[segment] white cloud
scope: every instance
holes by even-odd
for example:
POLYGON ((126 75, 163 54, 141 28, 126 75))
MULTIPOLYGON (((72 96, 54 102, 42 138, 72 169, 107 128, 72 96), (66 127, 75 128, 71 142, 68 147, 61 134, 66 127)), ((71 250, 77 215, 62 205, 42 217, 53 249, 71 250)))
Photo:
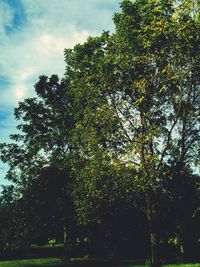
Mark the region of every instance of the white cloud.
MULTIPOLYGON (((97 34, 103 30, 106 22, 108 29, 111 25, 112 11, 106 8, 107 0, 89 0, 85 1, 79 0, 27 0, 22 0, 25 12, 26 22, 20 31, 14 31, 14 33, 8 36, 5 36, 0 44, 1 53, 0 60, 0 71, 1 75, 6 77, 10 82, 12 86, 7 88, 7 92, 3 94, 7 104, 16 105, 19 99, 33 94, 33 85, 37 80, 39 75, 43 74, 48 75, 55 73, 62 76, 65 69, 64 57, 63 52, 65 48, 73 47, 75 44, 84 42, 88 36, 97 34), (18 95, 16 99, 8 97, 18 95), (99 27, 101 30, 97 31, 99 27), (94 30, 96 26, 97 30, 94 30)), ((2 6, 3 14, 4 14, 0 22, 0 28, 4 29, 6 25, 10 25, 13 18, 14 10, 7 4, 1 2, 0 11, 2 6)), ((118 6, 115 0, 110 0, 110 6, 114 7, 118 6)))
MULTIPOLYGON (((70 1, 33 1, 26 0, 24 3, 26 14, 26 23, 22 29, 8 36, 5 36, 0 44, 1 53, 0 60, 0 71, 1 75, 7 78, 11 85, 1 95, 1 102, 3 101, 4 105, 16 106, 18 101, 23 99, 25 97, 33 95, 33 85, 37 82, 38 76, 43 74, 48 75, 55 73, 61 76, 63 75, 65 69, 64 56, 63 52, 65 48, 73 47, 77 43, 84 42, 91 33, 86 29, 77 29, 71 22, 69 23, 66 13, 66 7, 70 1)), ((4 10, 7 10, 6 15, 7 20, 6 24, 11 23, 13 11, 9 6, 5 4, 4 10)), ((5 22, 0 21, 1 28, 5 28, 5 22)))
POLYGON ((56 73, 62 76, 64 72, 65 67, 63 51, 65 47, 73 47, 76 43, 85 41, 89 34, 90 33, 85 31, 81 32, 77 32, 72 26, 69 26, 70 32, 64 36, 57 36, 46 32, 34 33, 34 30, 30 31, 25 31, 20 34, 9 37, 9 42, 3 48, 4 53, 0 56, 0 65, 1 75, 6 76, 12 85, 3 94, 6 99, 5 103, 9 103, 13 105, 16 105, 18 101, 24 97, 33 95, 33 85, 37 80, 39 75, 46 74, 44 75, 49 75, 56 73), (17 95, 16 99, 12 99, 11 95, 17 95))
MULTIPOLYGON (((23 82, 25 87, 28 82, 35 83, 39 75, 44 74, 49 75, 53 73, 56 73, 62 76, 65 68, 63 52, 65 47, 73 47, 77 42, 82 42, 86 39, 89 34, 90 33, 85 31, 81 32, 77 32, 73 27, 69 26, 70 32, 65 35, 67 37, 53 35, 46 32, 42 32, 39 34, 34 32, 34 30, 30 31, 25 31, 17 36, 11 36, 9 42, 3 48, 4 52, 0 58, 0 65, 1 75, 6 76, 13 85, 12 90, 16 84, 16 87, 23 82)), ((28 96, 30 92, 31 88, 26 91, 28 96)))

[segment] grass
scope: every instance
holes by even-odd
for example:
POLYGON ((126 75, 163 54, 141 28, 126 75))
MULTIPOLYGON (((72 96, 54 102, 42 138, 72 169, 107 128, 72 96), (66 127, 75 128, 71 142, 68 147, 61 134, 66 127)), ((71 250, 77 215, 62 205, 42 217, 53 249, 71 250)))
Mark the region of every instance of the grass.
POLYGON ((24 267, 41 266, 50 266, 54 267, 58 266, 62 266, 62 262, 61 259, 55 258, 42 258, 38 259, 30 259, 18 260, 0 261, 0 267, 24 267))
POLYGON ((164 267, 200 267, 200 263, 195 263, 197 264, 178 264, 164 265, 164 267))
POLYGON ((62 248, 65 246, 61 243, 57 243, 55 244, 51 244, 37 245, 35 244, 31 245, 31 248, 36 248, 40 249, 45 248, 62 248))
MULTIPOLYGON (((16 260, 4 261, 0 261, 0 267, 32 267, 36 266, 57 267, 93 267, 97 266, 100 267, 107 266, 105 267, 110 267, 109 263, 98 262, 85 260, 83 261, 79 261, 75 260, 70 263, 66 264, 63 263, 61 259, 55 258, 42 258, 38 259, 32 259, 16 260)), ((196 263, 198 264, 169 264, 163 266, 165 267, 200 267, 200 263, 196 263)), ((133 263, 128 262, 120 264, 112 265, 114 267, 146 267, 146 265, 137 265, 133 263)))

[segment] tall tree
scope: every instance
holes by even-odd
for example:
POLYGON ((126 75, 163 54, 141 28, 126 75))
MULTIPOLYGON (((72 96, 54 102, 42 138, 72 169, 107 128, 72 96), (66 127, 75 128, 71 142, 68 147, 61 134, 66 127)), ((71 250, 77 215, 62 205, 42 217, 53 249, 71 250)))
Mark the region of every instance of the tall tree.
POLYGON ((116 74, 110 78, 112 83, 107 79, 106 85, 111 89, 110 97, 123 124, 123 128, 129 140, 127 148, 132 150, 136 161, 139 165, 140 173, 137 183, 145 194, 146 200, 146 212, 149 223, 151 250, 151 266, 159 266, 158 243, 158 236, 159 224, 157 216, 158 201, 156 195, 161 188, 162 178, 165 164, 169 164, 169 160, 173 160, 173 164, 186 164, 193 154, 195 145, 198 141, 199 132, 198 125, 199 80, 196 71, 199 54, 199 31, 196 10, 192 9, 191 3, 187 1, 176 6, 173 1, 139 1, 134 4, 126 0, 122 5, 123 13, 115 16, 114 20, 116 24, 116 33, 113 37, 112 56, 117 61, 109 65, 116 74), (181 147, 178 153, 174 152, 177 147, 181 147))
POLYGON ((87 158, 97 162, 100 152, 106 155, 111 164, 128 162, 135 166, 137 173, 133 178, 135 185, 144 195, 146 200, 145 211, 148 219, 151 254, 150 260, 151 266, 160 266, 158 247, 159 247, 159 231, 158 208, 159 202, 157 196, 163 189, 162 184, 166 166, 174 167, 179 166, 192 166, 199 151, 199 111, 198 106, 200 93, 199 88, 199 69, 198 65, 200 45, 199 9, 198 2, 188 1, 182 1, 178 3, 174 1, 150 0, 137 1, 133 2, 126 0, 121 3, 122 12, 114 15, 114 22, 116 26, 116 32, 111 35, 104 33, 99 38, 89 38, 85 44, 76 46, 73 50, 66 50, 66 59, 67 65, 66 76, 71 78, 71 91, 74 96, 74 112, 77 116, 78 121, 74 132, 74 139, 79 145, 79 153, 87 158))
MULTIPOLYGON (((1 160, 8 163, 9 167, 7 178, 16 184, 22 196, 22 199, 26 199, 33 206, 33 210, 38 214, 46 218, 41 218, 40 223, 47 224, 47 222, 52 225, 54 218, 61 222, 66 236, 66 228, 72 227, 69 224, 70 216, 74 216, 66 209, 67 205, 71 206, 69 185, 71 181, 69 162, 70 152, 69 132, 73 124, 72 117, 70 111, 70 102, 67 96, 67 80, 60 81, 57 75, 52 75, 51 77, 41 76, 38 82, 34 87, 38 97, 32 98, 28 98, 19 104, 14 113, 15 117, 19 122, 17 127, 18 133, 10 136, 12 143, 8 144, 1 144, 1 160), (47 209, 47 204, 50 200, 57 208, 47 209), (48 213, 41 212, 45 209, 48 213), (30 197, 26 196, 30 193, 30 197), (58 212, 60 217, 58 219, 58 212), (35 204, 40 203, 40 205, 35 204)), ((52 226, 47 228, 53 230, 52 226)), ((52 231, 49 235, 53 235, 52 231)))

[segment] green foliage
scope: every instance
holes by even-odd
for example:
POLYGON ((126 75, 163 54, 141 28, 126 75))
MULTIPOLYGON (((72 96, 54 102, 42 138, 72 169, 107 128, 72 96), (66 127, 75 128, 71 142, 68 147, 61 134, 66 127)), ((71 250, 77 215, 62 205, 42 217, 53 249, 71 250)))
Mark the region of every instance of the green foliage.
MULTIPOLYGON (((38 97, 25 99, 15 110, 15 117, 19 122, 17 127, 18 133, 10 136, 12 143, 6 144, 1 144, 1 160, 9 165, 9 169, 6 177, 15 184, 15 190, 18 195, 18 199, 17 203, 13 202, 12 205, 18 204, 21 211, 18 216, 23 216, 25 223, 17 219, 16 211, 11 207, 13 220, 16 220, 16 224, 19 224, 20 229, 20 234, 26 237, 25 232, 28 231, 29 235, 27 241, 30 242, 46 242, 49 237, 56 237, 63 241, 63 228, 66 223, 66 216, 68 216, 67 204, 69 197, 69 184, 71 179, 69 175, 69 165, 68 161, 69 153, 69 133, 72 123, 71 116, 69 110, 69 104, 65 98, 67 82, 59 80, 58 75, 52 75, 51 77, 41 76, 38 83, 34 86, 38 97)), ((19 242, 23 238, 18 236, 19 242)), ((9 237, 9 242, 14 242, 9 237)), ((5 193, 2 199, 6 199, 5 193)), ((5 218, 9 216, 4 214, 5 218)))
POLYGON ((106 236, 112 235, 110 226, 113 218, 119 218, 117 214, 131 206, 145 213, 148 221, 151 244, 151 265, 156 267, 160 264, 156 255, 160 237, 167 242, 177 234, 182 241, 181 246, 187 247, 190 241, 184 233, 187 225, 193 227, 196 223, 193 217, 198 218, 198 176, 194 174, 194 168, 198 167, 199 149, 199 134, 200 70, 199 66, 200 44, 200 22, 199 1, 186 1, 143 0, 131 1, 125 0, 121 2, 121 12, 114 15, 115 31, 112 35, 105 31, 98 37, 89 37, 85 43, 76 45, 73 49, 65 49, 66 70, 64 79, 60 81, 56 74, 49 77, 41 76, 35 88, 38 97, 26 99, 15 109, 15 117, 19 122, 18 129, 20 133, 11 136, 12 144, 1 144, 1 160, 10 164, 7 178, 18 185, 18 191, 25 199, 29 200, 34 212, 39 214, 38 224, 48 222, 52 227, 60 215, 60 220, 69 220, 63 214, 67 211, 70 215, 75 205, 79 224, 95 223, 107 229, 106 236), (178 208, 187 204, 187 220, 183 222, 183 214, 160 211, 165 204, 167 209, 176 202, 178 208), (178 227, 172 225, 171 229, 166 224, 167 219, 159 228, 159 215, 173 216, 178 223, 178 227), (47 204, 53 206, 43 221, 42 214, 47 204), (183 193, 192 194, 191 199, 185 198, 183 193), (72 209, 67 210, 65 198, 69 204, 72 209), (37 211, 37 205, 42 210, 37 211), (182 199, 177 202, 177 197, 182 199))
POLYGON ((23 208, 22 202, 19 198, 18 194, 15 190, 14 186, 3 186, 3 188, 0 199, 0 250, 2 251, 11 250, 15 250, 21 247, 26 247, 30 245, 30 234, 28 229, 27 218, 25 212, 23 208))
POLYGON ((63 243, 63 228, 65 224, 66 218, 66 214, 68 214, 69 197, 68 188, 70 178, 69 177, 69 173, 66 171, 61 171, 54 167, 47 167, 42 169, 40 174, 38 178, 33 180, 29 185, 29 187, 23 190, 23 208, 27 215, 27 219, 30 229, 30 238, 32 243, 37 243, 42 244, 46 243, 48 239, 55 238, 63 243))
MULTIPOLYGON (((90 38, 82 45, 76 45, 74 49, 66 50, 65 57, 67 64, 66 77, 70 82, 70 93, 73 99, 72 108, 76 123, 71 134, 76 151, 85 161, 83 165, 88 164, 91 173, 98 169, 99 162, 103 162, 105 157, 111 170, 114 163, 128 161, 132 163, 136 170, 133 178, 136 187, 147 195, 148 192, 160 190, 164 170, 166 165, 175 166, 180 162, 190 167, 199 152, 198 140, 199 132, 198 110, 199 94, 199 76, 198 71, 199 43, 198 10, 193 10, 191 4, 160 1, 123 1, 121 4, 122 12, 113 16, 116 27, 116 32, 110 36, 106 31, 100 37, 90 38), (91 161, 93 161, 93 170, 91 170, 91 161)), ((86 171, 85 179, 91 180, 86 171)), ((90 187, 92 183, 88 182, 88 191, 90 187)), ((80 170, 81 175, 84 173, 80 170)))
MULTIPOLYGON (((70 88, 74 101, 72 105, 76 121, 71 140, 75 143, 76 150, 82 160, 81 169, 78 165, 73 168, 77 176, 83 183, 82 189, 78 190, 79 194, 84 193, 86 201, 81 201, 79 213, 84 210, 84 204, 87 210, 94 210, 95 198, 106 197, 105 190, 112 200, 117 195, 104 180, 111 173, 109 180, 114 182, 118 176, 113 167, 117 164, 122 165, 127 175, 127 185, 143 193, 146 203, 143 207, 148 219, 152 240, 156 240, 156 223, 159 206, 159 193, 165 191, 163 180, 165 176, 166 168, 173 168, 177 170, 177 166, 183 166, 179 171, 179 176, 186 166, 191 171, 199 152, 199 110, 198 106, 200 94, 199 87, 199 70, 198 66, 200 45, 199 12, 197 7, 188 1, 177 3, 173 1, 125 1, 121 3, 122 12, 114 16, 116 30, 114 34, 103 33, 100 37, 90 38, 82 45, 78 45, 65 53, 67 65, 66 78, 70 80, 70 88), (106 190, 100 187, 100 193, 96 188, 98 179, 103 184, 107 184, 106 190), (131 184, 129 180, 130 168, 134 169, 131 184), (104 161, 108 167, 104 173, 104 161)), ((156 245, 152 243, 152 252, 156 245)), ((122 189, 121 194, 125 194, 122 189)))

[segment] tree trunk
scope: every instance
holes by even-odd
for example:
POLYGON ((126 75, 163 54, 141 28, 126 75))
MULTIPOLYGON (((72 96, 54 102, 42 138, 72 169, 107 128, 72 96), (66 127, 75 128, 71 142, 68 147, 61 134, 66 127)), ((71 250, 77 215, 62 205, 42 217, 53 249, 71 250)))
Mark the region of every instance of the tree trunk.
POLYGON ((69 261, 69 258, 67 246, 68 245, 67 242, 67 230, 66 225, 64 225, 63 230, 63 236, 64 250, 64 260, 65 262, 69 261))
MULTIPOLYGON (((151 251, 150 258, 150 266, 153 267, 159 267, 161 266, 159 254, 158 239, 158 235, 154 228, 150 226, 150 253, 151 251)), ((151 224, 151 222, 148 223, 151 224)))
POLYGON ((72 199, 70 195, 68 194, 66 202, 66 205, 64 211, 64 216, 63 224, 64 222, 63 230, 63 234, 64 252, 64 258, 65 262, 69 262, 73 256, 76 240, 76 229, 75 214, 75 210, 74 208, 72 199))
POLYGON ((65 262, 69 262, 70 261, 72 256, 73 256, 75 241, 75 235, 74 230, 72 226, 68 225, 69 226, 64 226, 63 232, 64 250, 64 260, 65 262))
POLYGON ((153 200, 149 198, 147 200, 147 214, 149 230, 150 252, 150 266, 153 267, 161 267, 160 257, 159 252, 159 238, 158 231, 159 233, 159 228, 156 211, 155 205, 153 200))

